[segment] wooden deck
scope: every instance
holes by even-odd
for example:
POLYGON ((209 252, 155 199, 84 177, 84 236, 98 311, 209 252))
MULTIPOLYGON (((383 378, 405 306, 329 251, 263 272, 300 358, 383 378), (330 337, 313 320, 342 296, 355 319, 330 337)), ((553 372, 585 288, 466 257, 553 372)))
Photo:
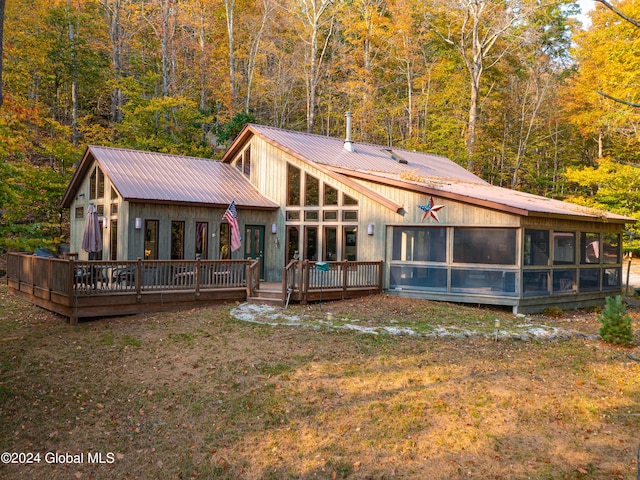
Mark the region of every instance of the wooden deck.
MULTIPOLYGON (((10 252, 7 256, 7 282, 11 293, 41 307, 68 317, 73 325, 81 318, 163 311, 231 301, 260 300, 259 262, 255 260, 198 260, 162 261, 148 260, 126 261, 78 261, 71 259, 48 258, 10 252)), ((314 262, 291 262, 283 271, 282 289, 275 292, 275 303, 282 305, 292 302, 322 301, 355 297, 380 292, 382 283, 382 262, 329 262, 329 271, 317 271, 314 262)), ((269 290, 280 284, 269 284, 269 290)))

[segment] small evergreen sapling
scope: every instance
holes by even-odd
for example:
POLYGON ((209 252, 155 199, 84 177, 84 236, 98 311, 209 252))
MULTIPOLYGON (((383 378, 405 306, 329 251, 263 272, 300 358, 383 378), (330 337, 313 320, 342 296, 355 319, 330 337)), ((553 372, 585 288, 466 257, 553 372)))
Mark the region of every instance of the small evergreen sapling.
POLYGON ((630 317, 626 312, 626 308, 619 294, 615 297, 607 297, 605 306, 600 314, 599 319, 602 324, 599 333, 604 340, 610 343, 624 345, 630 345, 633 341, 632 322, 630 317))

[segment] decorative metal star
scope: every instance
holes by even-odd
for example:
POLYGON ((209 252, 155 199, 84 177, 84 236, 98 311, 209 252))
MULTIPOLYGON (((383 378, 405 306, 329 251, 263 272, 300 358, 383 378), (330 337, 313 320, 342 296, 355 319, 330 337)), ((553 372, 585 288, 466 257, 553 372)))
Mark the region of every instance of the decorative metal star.
POLYGON ((424 222, 425 219, 430 216, 434 218, 438 222, 440 222, 437 213, 440 209, 444 208, 444 205, 437 205, 436 206, 432 196, 427 205, 418 205, 419 208, 425 212, 422 221, 424 222))

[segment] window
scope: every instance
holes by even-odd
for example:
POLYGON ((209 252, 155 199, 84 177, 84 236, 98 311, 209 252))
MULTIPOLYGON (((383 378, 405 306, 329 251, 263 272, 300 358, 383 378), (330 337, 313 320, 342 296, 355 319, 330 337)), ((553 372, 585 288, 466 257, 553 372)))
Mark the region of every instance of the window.
POLYGON ((580 235, 580 243, 581 247, 580 254, 580 264, 598 264, 600 261, 601 251, 598 233, 594 233, 582 232, 580 235))
POLYGON ((179 260, 184 258, 184 221, 171 221, 171 260, 179 260))
POLYGON ((446 228, 442 227, 417 227, 413 228, 395 227, 393 231, 393 247, 392 260, 399 261, 421 261, 446 262, 446 228))
POLYGON ((97 214, 100 216, 104 216, 104 205, 99 204, 101 205, 96 205, 97 214))
POLYGON ((294 211, 287 211, 286 213, 286 217, 287 221, 299 221, 300 219, 300 211, 296 210, 294 211))
POLYGON ((344 211, 343 214, 343 221, 357 221, 358 217, 358 212, 356 211, 344 211))
POLYGON ((110 251, 110 261, 117 261, 118 239, 118 235, 117 220, 111 220, 110 251))
POLYGON ((603 269, 602 288, 604 290, 620 290, 621 286, 621 268, 607 268, 603 269))
POLYGON ((111 192, 110 190, 111 200, 114 201, 118 200, 119 197, 117 192, 113 186, 111 186, 111 192))
POLYGON ((287 205, 291 205, 300 206, 300 189, 301 173, 299 169, 287 163, 287 182, 288 186, 287 199, 287 205))
POLYGON ((316 178, 306 173, 305 178, 305 206, 319 206, 319 180, 316 178))
POLYGON ((82 207, 76 207, 75 210, 75 217, 76 219, 80 219, 84 218, 84 207, 80 206, 82 207))
POLYGON ((338 190, 326 184, 324 186, 324 205, 338 205, 338 190))
POLYGON ((314 211, 306 211, 304 215, 305 219, 305 221, 318 221, 319 217, 319 212, 316 210, 312 210, 314 211))
POLYGON ((337 221, 338 219, 338 212, 334 210, 335 211, 324 211, 323 214, 323 220, 326 221, 337 221))
POLYGON ((251 152, 249 147, 244 151, 240 157, 238 157, 235 163, 235 167, 246 176, 250 178, 251 166, 251 152))
POLYGON ((103 198, 105 190, 105 184, 104 175, 100 167, 96 166, 92 173, 90 177, 90 188, 89 197, 90 199, 103 198))
POLYGON ((524 265, 534 265, 549 266, 549 231, 545 230, 530 230, 526 229, 524 236, 524 265))
POLYGON ((615 264, 620 263, 620 235, 618 234, 605 233, 603 236, 603 263, 608 264, 615 264))
POLYGON ((305 227, 305 244, 304 257, 306 260, 317 261, 318 241, 318 227, 305 227))
POLYGON ((113 203, 112 202, 110 212, 111 210, 111 215, 117 215, 118 213, 119 208, 119 204, 117 203, 113 203))
POLYGON ((575 264, 576 259, 575 254, 575 242, 576 234, 573 232, 553 232, 553 242, 554 247, 553 260, 554 265, 562 265, 575 264))
POLYGON ((349 196, 350 195, 343 194, 343 204, 346 205, 358 205, 358 201, 355 199, 349 196))
POLYGON ((338 257, 337 254, 337 227, 325 227, 324 232, 324 261, 336 261, 338 257))
POLYGON ((159 220, 145 220, 145 230, 144 253, 144 259, 157 260, 158 258, 158 249, 159 227, 159 220))
POLYGON ((453 260, 456 263, 478 263, 491 264, 516 265, 516 229, 490 228, 454 228, 454 235, 453 260))
POLYGON ((219 259, 225 260, 230 258, 230 231, 228 223, 221 223, 219 233, 220 231, 219 248, 220 246, 219 255, 219 259))
POLYGON ((195 243, 195 252, 196 258, 207 259, 208 247, 208 222, 196 222, 195 243))
POLYGON ((357 227, 344 227, 344 245, 343 249, 344 255, 344 259, 348 261, 357 261, 357 227))
POLYGON ((299 260, 299 240, 300 236, 299 231, 299 227, 295 226, 287 226, 287 262, 294 259, 299 260))

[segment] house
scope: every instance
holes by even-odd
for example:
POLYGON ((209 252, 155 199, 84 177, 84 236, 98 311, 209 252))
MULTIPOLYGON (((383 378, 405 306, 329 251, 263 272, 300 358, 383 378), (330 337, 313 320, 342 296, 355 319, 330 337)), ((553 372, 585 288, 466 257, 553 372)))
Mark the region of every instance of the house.
POLYGON ((105 228, 103 257, 115 260, 150 259, 183 259, 261 258, 261 278, 269 282, 281 282, 283 269, 291 260, 326 261, 383 261, 383 287, 388 293, 418 298, 510 306, 517 312, 538 312, 548 306, 574 308, 604 303, 605 297, 618 294, 622 287, 621 235, 625 224, 635 221, 631 218, 491 185, 450 160, 440 156, 351 141, 349 115, 345 140, 257 125, 247 125, 219 161, 89 145, 61 203, 71 211, 71 251, 80 252, 84 215, 90 203, 96 204, 105 228), (230 252, 229 227, 222 215, 233 200, 237 208, 242 241, 240 250, 230 252))

